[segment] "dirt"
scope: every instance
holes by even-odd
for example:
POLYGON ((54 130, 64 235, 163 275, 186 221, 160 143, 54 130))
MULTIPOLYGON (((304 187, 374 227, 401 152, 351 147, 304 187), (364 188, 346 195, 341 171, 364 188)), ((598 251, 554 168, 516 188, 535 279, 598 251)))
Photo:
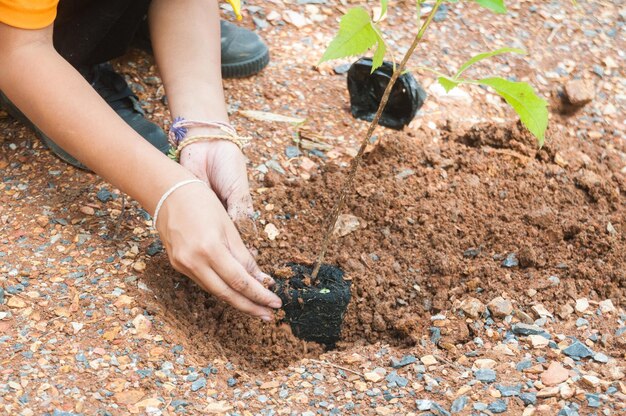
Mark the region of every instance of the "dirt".
MULTIPOLYGON (((620 307, 626 294, 626 241, 624 235, 610 230, 626 230, 625 178, 619 169, 623 161, 588 142, 574 143, 552 129, 543 148, 538 150, 533 138, 517 124, 483 124, 462 132, 448 125, 441 140, 434 141, 426 134, 401 133, 376 145, 365 159, 353 196, 349 198, 344 212, 353 214, 368 225, 332 242, 326 261, 340 266, 354 282, 339 349, 343 350, 380 341, 399 347, 413 347, 428 331, 430 315, 450 309, 468 293, 486 303, 503 294, 523 304, 541 303, 551 309, 584 295, 595 301, 610 298, 620 307), (506 268, 501 263, 513 253, 520 266, 506 268), (558 287, 551 285, 549 276, 556 276, 562 281, 558 287)), ((319 354, 322 347, 295 339, 286 324, 270 325, 243 316, 211 298, 186 279, 174 273, 164 256, 150 264, 145 274, 167 318, 177 321, 172 327, 181 329, 181 341, 188 341, 188 354, 208 360, 217 350, 249 370, 282 367, 300 358, 319 354)), ((306 181, 272 177, 271 189, 256 194, 256 207, 273 206, 272 212, 264 211, 257 229, 270 221, 280 229, 280 236, 273 242, 261 235, 247 241, 257 249, 260 266, 271 273, 289 261, 313 261, 320 244, 323 221, 345 176, 345 170, 328 164, 321 173, 306 181)), ((462 320, 442 334, 446 342, 460 346, 452 352, 457 355, 469 348, 470 330, 462 320)))

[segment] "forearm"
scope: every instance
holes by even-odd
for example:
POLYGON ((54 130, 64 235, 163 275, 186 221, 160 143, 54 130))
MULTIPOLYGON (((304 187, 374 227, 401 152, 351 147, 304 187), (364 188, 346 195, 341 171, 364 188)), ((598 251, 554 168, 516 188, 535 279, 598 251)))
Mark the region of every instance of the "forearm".
POLYGON ((186 119, 228 121, 222 85, 220 62, 220 29, 218 5, 216 0, 153 0, 149 13, 152 43, 158 67, 163 79, 171 112, 174 117, 183 115, 186 119))
POLYGON ((1 62, 10 62, 10 65, 0 65, 0 89, 46 134, 62 147, 97 173, 139 201, 148 211, 152 212, 159 198, 173 183, 193 176, 183 168, 168 159, 144 140, 110 108, 73 67, 55 52, 51 45, 37 43, 7 51, 0 50, 1 62))

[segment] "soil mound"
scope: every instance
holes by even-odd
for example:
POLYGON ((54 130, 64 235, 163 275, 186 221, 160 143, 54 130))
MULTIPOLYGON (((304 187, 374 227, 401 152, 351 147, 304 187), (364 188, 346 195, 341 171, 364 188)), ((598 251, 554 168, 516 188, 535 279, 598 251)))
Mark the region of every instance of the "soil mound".
MULTIPOLYGON (((541 303, 554 309, 578 295, 598 300, 609 298, 618 306, 626 296, 626 199, 626 180, 620 170, 624 163, 591 143, 573 143, 552 132, 543 149, 538 150, 529 135, 517 124, 501 126, 487 124, 459 133, 448 131, 439 141, 425 135, 414 138, 402 133, 378 145, 366 158, 353 196, 348 199, 344 213, 358 217, 361 228, 333 241, 325 261, 339 265, 352 280, 352 301, 347 312, 339 349, 381 341, 398 346, 411 346, 427 334, 432 313, 454 311, 455 302, 470 294, 486 303, 503 293, 525 305, 541 303)), ((294 339, 286 325, 269 325, 249 319, 219 303, 171 270, 162 256, 145 273, 170 319, 176 320, 190 343, 188 354, 201 356, 219 352, 247 367, 282 366, 299 357, 320 353, 321 347, 294 339)), ((290 261, 312 262, 318 250, 323 222, 345 177, 344 171, 333 165, 307 181, 271 181, 271 188, 257 195, 255 203, 262 213, 261 224, 273 223, 281 232, 274 242, 261 235, 248 240, 259 252, 258 262, 268 273, 290 261), (262 208, 273 204, 271 212, 262 208)), ((449 344, 461 345, 473 337, 462 319, 456 327, 443 329, 442 340, 449 344)))

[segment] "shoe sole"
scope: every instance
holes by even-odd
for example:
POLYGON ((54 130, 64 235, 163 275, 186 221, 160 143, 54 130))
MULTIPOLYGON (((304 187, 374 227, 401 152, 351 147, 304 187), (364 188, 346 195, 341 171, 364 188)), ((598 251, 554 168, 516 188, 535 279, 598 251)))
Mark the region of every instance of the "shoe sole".
POLYGON ((263 53, 246 61, 230 64, 221 64, 222 78, 245 78, 257 74, 267 66, 270 60, 269 50, 265 50, 263 53))

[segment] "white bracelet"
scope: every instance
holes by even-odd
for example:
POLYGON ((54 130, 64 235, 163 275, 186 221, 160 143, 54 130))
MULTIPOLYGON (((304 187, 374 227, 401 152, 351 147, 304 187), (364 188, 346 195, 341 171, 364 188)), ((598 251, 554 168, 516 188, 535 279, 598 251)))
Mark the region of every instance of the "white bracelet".
POLYGON ((199 179, 188 179, 190 180, 185 180, 175 184, 170 189, 166 191, 160 199, 156 207, 153 217, 153 226, 156 230, 159 212, 167 198, 174 192, 178 189, 186 185, 194 183, 201 183, 206 185, 205 182, 199 179))

